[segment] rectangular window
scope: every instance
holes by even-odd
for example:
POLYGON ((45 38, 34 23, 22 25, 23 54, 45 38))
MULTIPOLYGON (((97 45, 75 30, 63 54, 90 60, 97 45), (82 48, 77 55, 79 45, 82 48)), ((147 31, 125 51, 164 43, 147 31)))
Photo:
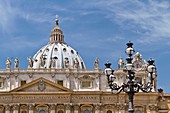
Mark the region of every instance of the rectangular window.
POLYGON ((87 88, 91 87, 91 81, 82 81, 82 88, 87 88))
POLYGON ((4 79, 0 78, 0 88, 3 88, 3 80, 4 79))
POLYGON ((21 81, 21 86, 25 85, 26 83, 26 81, 24 80, 21 81))
POLYGON ((58 80, 57 83, 62 86, 63 86, 63 80, 58 80))
POLYGON ((0 88, 3 86, 1 80, 0 82, 0 88))

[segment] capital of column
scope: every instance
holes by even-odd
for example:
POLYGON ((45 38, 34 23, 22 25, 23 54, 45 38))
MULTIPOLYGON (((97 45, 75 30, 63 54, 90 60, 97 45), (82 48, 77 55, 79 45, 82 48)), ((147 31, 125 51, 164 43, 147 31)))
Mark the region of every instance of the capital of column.
POLYGON ((73 104, 74 110, 79 110, 80 106, 78 104, 74 104, 74 106, 73 104))
POLYGON ((50 110, 55 110, 56 106, 55 104, 50 104, 50 110))
POLYGON ((19 105, 18 104, 14 104, 12 108, 14 110, 18 110, 19 109, 19 105))
POLYGON ((70 110, 72 105, 73 104, 65 104, 66 110, 70 110))
POLYGON ((10 111, 11 107, 10 105, 5 105, 5 111, 10 111))
POLYGON ((101 104, 95 104, 95 110, 101 110, 101 104))
POLYGON ((33 110, 34 108, 34 104, 29 104, 28 106, 29 110, 33 110))

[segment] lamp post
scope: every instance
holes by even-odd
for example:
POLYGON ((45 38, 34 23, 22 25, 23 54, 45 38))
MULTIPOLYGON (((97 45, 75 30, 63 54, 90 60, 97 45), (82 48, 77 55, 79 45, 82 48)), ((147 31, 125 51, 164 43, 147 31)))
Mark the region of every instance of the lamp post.
POLYGON ((126 64, 125 69, 127 72, 127 82, 125 82, 121 85, 119 86, 116 82, 115 84, 116 76, 114 74, 114 70, 111 69, 111 63, 108 62, 104 65, 106 66, 105 73, 106 77, 107 75, 108 84, 111 90, 113 91, 117 91, 117 94, 121 92, 126 92, 129 98, 129 106, 128 111, 129 113, 133 113, 134 112, 133 105, 133 100, 135 93, 139 92, 139 90, 143 91, 144 92, 151 92, 153 85, 153 81, 155 77, 154 74, 156 72, 156 68, 154 64, 154 60, 152 59, 151 58, 148 62, 147 72, 148 70, 148 76, 150 80, 148 83, 143 84, 135 80, 135 74, 133 70, 133 66, 132 61, 133 60, 132 56, 135 51, 134 50, 132 46, 134 44, 129 41, 126 45, 127 45, 126 54, 129 56, 126 59, 127 63, 126 64))

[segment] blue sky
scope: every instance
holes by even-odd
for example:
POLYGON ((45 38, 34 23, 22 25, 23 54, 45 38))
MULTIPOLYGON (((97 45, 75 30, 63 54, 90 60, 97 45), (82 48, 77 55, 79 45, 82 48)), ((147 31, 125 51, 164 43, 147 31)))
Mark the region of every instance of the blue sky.
POLYGON ((170 2, 166 0, 99 0, 28 0, 0 0, 0 69, 4 69, 7 57, 11 57, 13 62, 16 56, 20 61, 20 68, 27 68, 27 57, 33 56, 42 46, 48 44, 51 29, 55 26, 55 20, 56 16, 60 19, 59 24, 65 35, 65 42, 79 52, 83 59, 88 69, 93 69, 94 67, 93 63, 97 56, 100 60, 100 68, 104 70, 104 63, 108 60, 112 62, 112 66, 115 70, 117 67, 117 63, 120 57, 126 58, 125 52, 126 46, 125 44, 130 40, 134 43, 135 50, 140 52, 144 59, 154 58, 157 66, 158 74, 158 88, 163 88, 166 93, 170 93, 170 68, 169 66, 170 62, 169 58, 170 54, 170 2))

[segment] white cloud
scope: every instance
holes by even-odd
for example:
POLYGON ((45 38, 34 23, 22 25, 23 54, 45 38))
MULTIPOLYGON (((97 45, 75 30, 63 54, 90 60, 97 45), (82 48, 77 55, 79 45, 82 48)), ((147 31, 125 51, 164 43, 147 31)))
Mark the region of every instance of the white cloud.
POLYGON ((105 41, 112 42, 118 42, 125 39, 124 37, 118 36, 114 36, 110 38, 105 39, 107 40, 105 41))
POLYGON ((19 37, 15 38, 12 38, 5 41, 0 46, 0 48, 4 48, 4 50, 12 51, 16 51, 27 50, 27 48, 34 48, 41 47, 43 42, 46 42, 46 39, 41 39, 41 41, 37 40, 39 41, 30 41, 26 39, 24 38, 26 37, 19 37))
POLYGON ((15 18, 15 15, 16 9, 11 7, 10 1, 8 0, 1 0, 0 3, 0 18, 1 16, 0 21, 0 28, 1 28, 3 32, 9 30, 7 29, 12 28, 13 24, 12 24, 15 18))
POLYGON ((139 43, 146 43, 158 42, 162 41, 168 43, 166 42, 170 42, 169 37, 170 39, 170 11, 169 13, 170 7, 170 3, 167 1, 163 1, 149 0, 145 1, 133 0, 117 0, 119 1, 107 0, 103 1, 103 0, 94 0, 88 3, 87 0, 85 5, 83 1, 79 2, 82 6, 84 8, 89 10, 90 9, 92 10, 97 9, 101 11, 104 15, 115 23, 115 22, 120 25, 123 29, 126 29, 130 31, 130 32, 134 32, 136 34, 141 38, 137 39, 138 44, 139 43))

